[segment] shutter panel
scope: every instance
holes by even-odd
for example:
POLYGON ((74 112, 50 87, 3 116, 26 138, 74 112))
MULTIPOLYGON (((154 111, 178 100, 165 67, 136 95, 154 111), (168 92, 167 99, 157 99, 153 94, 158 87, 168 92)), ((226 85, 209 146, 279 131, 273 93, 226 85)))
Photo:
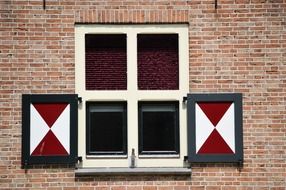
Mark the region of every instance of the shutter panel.
POLYGON ((242 94, 234 93, 232 94, 188 94, 187 99, 188 129, 188 162, 194 162, 243 162, 243 148, 242 115, 242 94))
POLYGON ((46 95, 43 94, 33 95, 24 94, 26 95, 22 95, 22 165, 24 166, 35 164, 52 164, 73 163, 77 162, 77 145, 78 147, 77 139, 78 95, 76 94, 62 94, 56 95, 52 94, 46 95))

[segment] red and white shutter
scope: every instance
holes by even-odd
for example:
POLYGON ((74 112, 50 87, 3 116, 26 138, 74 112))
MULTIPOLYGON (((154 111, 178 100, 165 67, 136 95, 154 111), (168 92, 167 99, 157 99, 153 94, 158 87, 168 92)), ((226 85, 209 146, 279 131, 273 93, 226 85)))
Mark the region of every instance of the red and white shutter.
POLYGON ((30 117, 30 155, 34 156, 65 155, 69 155, 70 149, 69 144, 70 138, 69 134, 70 130, 69 125, 70 127, 70 105, 67 103, 58 103, 44 104, 36 103, 30 105, 31 114, 30 117))
POLYGON ((235 161, 240 162, 242 159, 242 127, 241 94, 189 94, 187 99, 188 103, 188 128, 189 142, 188 147, 189 153, 188 157, 190 162, 231 162, 235 161))
POLYGON ((23 155, 22 161, 24 165, 27 165, 37 163, 68 163, 75 162, 77 155, 77 95, 70 94, 72 95, 23 95, 23 155))

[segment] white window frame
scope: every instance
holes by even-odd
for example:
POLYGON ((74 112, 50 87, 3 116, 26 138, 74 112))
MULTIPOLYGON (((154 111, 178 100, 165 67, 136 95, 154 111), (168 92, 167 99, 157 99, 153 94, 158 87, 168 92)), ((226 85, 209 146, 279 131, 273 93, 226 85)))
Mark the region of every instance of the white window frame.
POLYGON ((128 158, 131 154, 132 148, 135 148, 137 160, 137 167, 184 167, 184 158, 187 154, 187 121, 186 106, 182 103, 183 98, 189 91, 189 53, 188 24, 167 24, 157 25, 153 24, 139 25, 102 25, 98 24, 90 25, 81 25, 79 24, 75 26, 75 92, 83 99, 78 111, 78 155, 82 157, 82 167, 128 167, 128 158), (127 90, 85 90, 85 34, 127 34, 127 90), (138 90, 137 81, 137 34, 178 34, 179 46, 179 90, 138 90), (86 155, 86 106, 86 101, 127 101, 127 156, 92 156, 86 155), (180 134, 179 138, 180 150, 180 155, 158 155, 138 156, 138 101, 179 101, 179 120, 180 134))

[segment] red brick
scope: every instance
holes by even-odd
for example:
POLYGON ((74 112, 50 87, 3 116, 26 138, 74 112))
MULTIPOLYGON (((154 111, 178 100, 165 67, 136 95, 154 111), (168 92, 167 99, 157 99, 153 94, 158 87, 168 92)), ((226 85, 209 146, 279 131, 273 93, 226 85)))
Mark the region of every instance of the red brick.
POLYGON ((141 186, 127 186, 127 190, 143 190, 143 187, 141 186))
POLYGON ((111 190, 126 190, 126 186, 113 186, 112 185, 111 190))
POLYGON ((143 190, 157 190, 157 186, 143 186, 143 190))

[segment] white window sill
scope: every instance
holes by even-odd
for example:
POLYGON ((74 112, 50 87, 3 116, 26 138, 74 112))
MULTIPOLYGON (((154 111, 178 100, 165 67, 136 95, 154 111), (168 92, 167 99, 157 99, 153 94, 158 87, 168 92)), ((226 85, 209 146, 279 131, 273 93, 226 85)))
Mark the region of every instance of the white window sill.
POLYGON ((143 168, 137 167, 139 168, 79 168, 75 170, 75 175, 78 176, 82 176, 101 175, 191 175, 191 168, 173 167, 164 168, 166 167, 146 168, 141 167, 143 168))

